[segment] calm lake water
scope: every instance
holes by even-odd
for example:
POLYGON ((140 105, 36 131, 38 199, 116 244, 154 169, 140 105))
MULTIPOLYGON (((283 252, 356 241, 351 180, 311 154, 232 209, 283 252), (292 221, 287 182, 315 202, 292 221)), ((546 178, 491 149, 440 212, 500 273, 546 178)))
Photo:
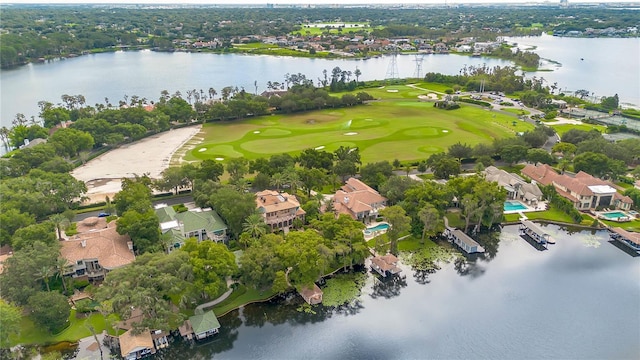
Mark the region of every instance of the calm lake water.
POLYGON ((433 274, 418 274, 405 267, 401 277, 383 282, 371 275, 360 296, 358 305, 338 310, 315 306, 316 314, 309 314, 295 310, 302 302, 298 296, 265 304, 251 305, 220 318, 222 331, 214 341, 194 346, 177 341, 157 358, 166 359, 418 359, 435 358, 458 359, 482 358, 505 359, 638 359, 640 353, 640 258, 634 258, 609 242, 606 231, 572 233, 551 224, 547 229, 558 242, 547 250, 539 251, 517 235, 517 226, 508 226, 491 241, 483 243, 489 251, 489 256, 465 263, 449 264, 433 274))
MULTIPOLYGON (((385 79, 391 58, 383 57, 360 61, 341 59, 335 60, 229 54, 225 55, 194 53, 163 53, 142 51, 98 54, 40 64, 31 64, 15 69, 0 71, 0 126, 9 126, 17 113, 23 113, 28 117, 38 115, 37 101, 44 100, 59 104, 61 94, 84 94, 88 104, 104 103, 105 97, 114 105, 127 94, 157 100, 163 89, 172 93, 179 89, 185 97, 188 89, 203 89, 205 94, 211 86, 219 92, 225 86, 243 87, 250 92, 255 92, 254 81, 258 86, 258 92, 265 90, 267 81, 283 82, 285 73, 302 73, 316 82, 326 68, 329 72, 336 66, 353 72, 358 67, 364 80, 385 79)), ((588 39, 543 36, 534 38, 510 38, 520 44, 537 45, 536 51, 543 57, 559 62, 562 66, 553 66, 554 70, 528 74, 544 78, 551 84, 556 81, 561 89, 575 90, 585 88, 599 96, 618 94, 623 102, 640 105, 640 79, 638 61, 640 53, 640 39, 616 39, 610 38, 588 39)), ((466 65, 510 65, 509 61, 454 55, 428 55, 424 59, 421 73, 438 72, 455 75, 466 65)), ((414 56, 404 55, 397 59, 399 77, 414 77, 416 65, 414 56)))

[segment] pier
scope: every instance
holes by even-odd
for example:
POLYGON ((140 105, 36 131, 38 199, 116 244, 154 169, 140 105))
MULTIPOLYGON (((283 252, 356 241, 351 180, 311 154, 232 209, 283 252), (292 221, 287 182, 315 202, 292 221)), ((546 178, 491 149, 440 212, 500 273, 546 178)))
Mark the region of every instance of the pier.
POLYGON ((624 245, 630 248, 638 254, 640 255, 640 233, 632 232, 620 228, 615 227, 610 229, 611 232, 610 237, 612 240, 616 240, 624 245))
POLYGON ((525 235, 536 243, 546 248, 547 244, 551 244, 555 243, 551 236, 530 220, 522 220, 519 230, 521 235, 525 235))

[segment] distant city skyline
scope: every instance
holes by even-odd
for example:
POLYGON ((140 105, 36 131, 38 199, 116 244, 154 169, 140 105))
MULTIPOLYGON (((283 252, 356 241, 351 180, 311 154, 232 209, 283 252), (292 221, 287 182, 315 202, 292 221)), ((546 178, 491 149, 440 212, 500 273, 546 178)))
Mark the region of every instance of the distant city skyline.
MULTIPOLYGON (((348 5, 352 4, 367 5, 426 4, 432 5, 445 4, 484 4, 560 4, 560 0, 542 0, 538 1, 526 0, 415 0, 411 1, 385 0, 348 0, 344 1, 334 0, 225 0, 188 0, 184 1, 174 0, 45 0, 0 0, 0 4, 145 4, 149 5, 158 4, 189 5, 193 4, 204 5, 263 5, 267 4, 282 5, 348 5)), ((636 0, 569 0, 569 4, 584 3, 640 3, 636 0)))

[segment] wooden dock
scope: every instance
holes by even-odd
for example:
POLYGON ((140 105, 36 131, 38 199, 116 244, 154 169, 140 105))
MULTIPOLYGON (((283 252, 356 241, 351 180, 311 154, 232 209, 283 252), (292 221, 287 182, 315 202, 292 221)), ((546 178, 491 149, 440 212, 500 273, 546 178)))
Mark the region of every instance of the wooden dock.
POLYGON ((555 243, 551 236, 543 230, 536 224, 529 220, 522 220, 519 230, 520 234, 529 238, 539 245, 540 245, 546 248, 547 244, 551 244, 555 243))

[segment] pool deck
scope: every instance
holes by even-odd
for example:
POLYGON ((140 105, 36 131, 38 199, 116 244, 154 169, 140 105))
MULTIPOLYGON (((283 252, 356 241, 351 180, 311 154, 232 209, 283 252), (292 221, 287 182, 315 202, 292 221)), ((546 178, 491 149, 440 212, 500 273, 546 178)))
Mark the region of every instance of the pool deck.
POLYGON ((545 211, 548 207, 548 203, 545 201, 538 202, 537 205, 533 206, 527 204, 519 200, 506 200, 509 201, 516 201, 520 203, 524 206, 526 207, 526 209, 522 209, 510 210, 504 211, 504 214, 515 214, 525 212, 532 212, 545 211))
POLYGON ((595 213, 598 219, 617 222, 628 222, 633 220, 632 216, 626 212, 622 210, 610 210, 612 211, 607 211, 597 212, 595 213), (605 215, 609 214, 613 214, 611 213, 621 214, 624 216, 614 217, 609 217, 605 215))
POLYGON ((382 230, 372 231, 370 235, 365 232, 368 228, 371 228, 377 226, 381 224, 388 224, 388 222, 383 221, 381 222, 372 222, 366 226, 366 227, 363 231, 364 236, 365 240, 369 240, 375 237, 385 233, 388 231, 386 230, 382 230))

